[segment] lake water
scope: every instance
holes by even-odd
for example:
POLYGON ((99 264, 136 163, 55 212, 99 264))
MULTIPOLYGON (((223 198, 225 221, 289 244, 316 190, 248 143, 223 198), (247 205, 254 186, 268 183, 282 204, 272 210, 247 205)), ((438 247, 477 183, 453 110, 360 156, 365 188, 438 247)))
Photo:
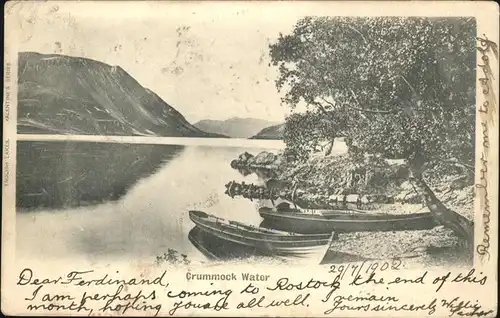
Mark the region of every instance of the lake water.
POLYGON ((197 209, 228 219, 237 220, 254 225, 260 225, 261 219, 257 211, 258 203, 242 198, 231 198, 225 194, 225 184, 232 180, 254 183, 263 182, 254 174, 244 176, 230 167, 230 162, 245 150, 256 155, 261 149, 226 147, 154 145, 154 149, 147 145, 105 145, 98 143, 20 141, 18 145, 18 196, 24 195, 25 200, 18 203, 16 257, 21 258, 84 258, 91 261, 138 258, 154 261, 156 256, 165 253, 170 248, 187 255, 191 261, 205 258, 188 239, 188 233, 194 226, 188 216, 189 209, 197 209), (67 208, 57 208, 57 204, 94 200, 101 193, 105 198, 112 191, 125 193, 116 200, 97 204, 67 208), (25 206, 43 203, 43 207, 32 211, 25 206), (52 199, 32 201, 38 195, 52 199))

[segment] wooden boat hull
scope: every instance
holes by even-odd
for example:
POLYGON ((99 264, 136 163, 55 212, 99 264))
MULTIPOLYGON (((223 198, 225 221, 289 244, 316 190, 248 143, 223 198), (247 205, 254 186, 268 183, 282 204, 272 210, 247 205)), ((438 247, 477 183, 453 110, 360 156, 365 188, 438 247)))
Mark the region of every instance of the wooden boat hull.
POLYGON ((211 260, 224 260, 245 259, 256 255, 256 249, 252 247, 243 246, 227 240, 223 240, 212 234, 203 230, 200 227, 196 226, 189 232, 188 237, 189 241, 206 257, 211 260))
POLYGON ((301 263, 305 262, 319 264, 323 259, 330 245, 333 238, 333 233, 305 235, 266 230, 261 228, 248 226, 234 221, 228 221, 208 215, 200 211, 189 211, 190 219, 202 230, 222 240, 227 241, 229 245, 238 245, 244 250, 254 255, 263 256, 269 256, 283 258, 289 261, 301 263))
POLYGON ((323 215, 318 215, 296 212, 276 211, 270 208, 265 207, 259 209, 260 216, 266 221, 265 227, 281 230, 287 230, 305 234, 315 234, 337 232, 386 231, 419 230, 431 229, 436 226, 431 213, 421 213, 405 215, 384 215, 384 214, 328 212, 323 215))

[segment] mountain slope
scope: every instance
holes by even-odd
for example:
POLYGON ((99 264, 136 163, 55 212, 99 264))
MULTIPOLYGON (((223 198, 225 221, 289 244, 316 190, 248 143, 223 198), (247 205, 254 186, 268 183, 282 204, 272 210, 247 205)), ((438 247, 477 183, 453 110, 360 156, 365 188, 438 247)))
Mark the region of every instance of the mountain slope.
POLYGON ((251 138, 252 139, 266 139, 279 140, 283 139, 283 135, 285 127, 285 124, 277 124, 279 125, 274 125, 263 129, 258 133, 251 138))
POLYGON ((234 138, 249 138, 253 136, 261 130, 266 127, 277 124, 274 122, 260 119, 250 118, 242 118, 235 117, 225 120, 202 120, 194 124, 194 126, 204 131, 213 133, 222 134, 234 138))
POLYGON ((137 135, 201 137, 215 137, 216 135, 204 132, 190 124, 182 115, 153 92, 142 86, 131 76, 119 66, 112 66, 91 59, 51 54, 46 55, 32 52, 19 52, 18 73, 18 133, 82 134, 99 135, 137 135))

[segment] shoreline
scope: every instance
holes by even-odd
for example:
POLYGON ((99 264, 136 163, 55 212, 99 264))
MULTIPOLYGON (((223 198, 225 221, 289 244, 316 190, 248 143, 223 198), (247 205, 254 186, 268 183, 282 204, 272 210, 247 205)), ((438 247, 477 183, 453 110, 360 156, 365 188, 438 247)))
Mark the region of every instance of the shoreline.
MULTIPOLYGON (((333 257, 327 264, 335 264, 343 259, 335 259, 335 255, 356 255, 364 258, 378 260, 400 258, 409 264, 415 263, 424 264, 431 266, 437 264, 460 264, 466 266, 472 264, 472 255, 460 245, 460 241, 453 231, 440 225, 428 230, 339 233, 339 238, 333 242, 328 253, 333 257)), ((291 165, 283 160, 283 155, 272 155, 265 151, 258 154, 253 155, 245 152, 230 163, 234 169, 244 169, 258 174, 259 168, 273 171, 279 177, 298 175, 303 170, 313 170, 308 172, 312 179, 320 175, 328 175, 330 164, 334 164, 344 155, 334 155, 327 157, 310 159, 309 162, 298 164, 296 168, 290 169, 291 165), (318 161, 320 165, 314 166, 318 161)), ((454 179, 445 178, 437 182, 433 182, 431 186, 439 199, 449 208, 469 219, 473 219, 474 205, 474 185, 465 185, 461 188, 453 186, 454 179)), ((392 179, 393 183, 389 182, 385 183, 394 194, 395 202, 388 204, 380 204, 375 207, 374 212, 392 214, 410 214, 420 212, 430 212, 426 205, 422 205, 421 200, 417 193, 413 193, 413 188, 409 185, 407 180, 403 180, 405 176, 399 176, 399 180, 392 179)), ((316 185, 316 192, 322 193, 320 188, 326 184, 309 180, 311 184, 316 185)), ((398 167, 402 165, 389 165, 385 168, 398 167)), ((346 170, 345 167, 337 166, 337 170, 346 170)), ((289 182, 291 179, 279 179, 283 182, 289 182)), ((378 177, 383 178, 383 174, 378 177)))

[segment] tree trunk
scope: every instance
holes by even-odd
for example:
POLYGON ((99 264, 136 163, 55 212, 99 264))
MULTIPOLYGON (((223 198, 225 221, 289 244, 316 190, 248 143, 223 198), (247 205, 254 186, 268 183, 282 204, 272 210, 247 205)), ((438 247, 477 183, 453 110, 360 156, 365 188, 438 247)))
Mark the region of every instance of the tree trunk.
POLYGON ((332 139, 328 145, 326 150, 325 152, 325 156, 329 156, 332 152, 334 143, 334 138, 332 138, 332 139))
POLYGON ((474 236, 474 223, 456 212, 448 208, 436 197, 434 193, 429 187, 424 180, 420 169, 413 167, 412 166, 410 180, 419 194, 424 198, 425 203, 429 209, 437 223, 451 229, 460 239, 462 239, 468 248, 472 248, 474 236))

